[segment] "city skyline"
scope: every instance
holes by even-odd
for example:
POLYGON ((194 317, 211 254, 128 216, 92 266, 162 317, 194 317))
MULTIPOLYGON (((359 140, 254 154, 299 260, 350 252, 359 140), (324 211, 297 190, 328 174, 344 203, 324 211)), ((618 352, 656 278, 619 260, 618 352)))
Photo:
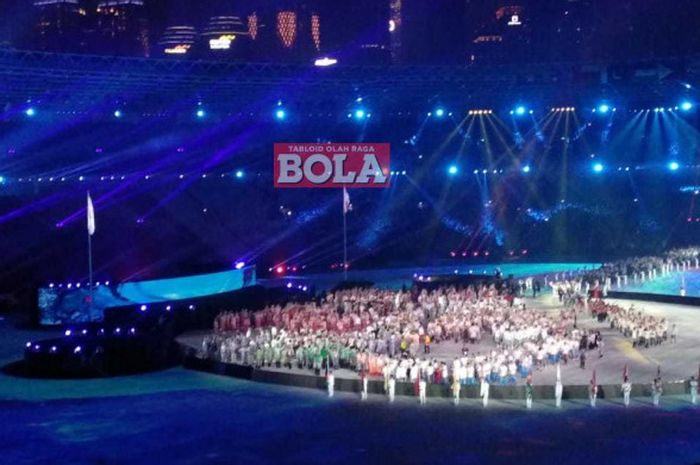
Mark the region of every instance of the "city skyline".
POLYGON ((285 61, 311 63, 316 59, 331 56, 344 64, 461 64, 478 62, 561 61, 649 58, 700 52, 700 40, 692 31, 700 16, 689 0, 681 0, 671 5, 658 1, 641 3, 628 0, 612 3, 599 0, 524 0, 510 1, 488 0, 439 0, 432 2, 413 0, 360 1, 346 4, 325 0, 268 2, 253 0, 244 3, 219 0, 195 7, 181 0, 5 0, 0 6, 0 44, 20 49, 150 57, 200 58, 246 61, 285 61))

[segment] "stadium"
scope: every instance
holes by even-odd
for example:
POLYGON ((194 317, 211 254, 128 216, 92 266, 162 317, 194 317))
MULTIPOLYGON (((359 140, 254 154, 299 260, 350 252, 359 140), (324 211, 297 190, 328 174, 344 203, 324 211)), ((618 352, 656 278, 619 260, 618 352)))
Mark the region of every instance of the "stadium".
POLYGON ((163 1, 51 1, 0 6, 0 253, 4 261, 0 276, 0 396, 7 463, 255 463, 446 462, 691 463, 699 462, 697 401, 699 376, 700 232, 700 46, 690 29, 699 19, 656 4, 638 12, 588 1, 505 4, 501 2, 362 2, 334 10, 328 2, 256 2, 234 7, 223 1, 198 9, 163 1), (613 27, 605 18, 623 21, 629 14, 629 28, 613 27), (426 26, 431 21, 444 26, 443 35, 426 26))

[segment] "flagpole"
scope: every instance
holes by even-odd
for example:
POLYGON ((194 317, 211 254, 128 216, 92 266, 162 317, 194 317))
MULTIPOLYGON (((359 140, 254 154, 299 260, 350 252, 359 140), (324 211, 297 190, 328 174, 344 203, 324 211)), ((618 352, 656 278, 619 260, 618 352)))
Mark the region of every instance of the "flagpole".
MULTIPOLYGON (((93 308, 94 293, 93 278, 93 269, 92 246, 92 241, 91 239, 93 230, 92 232, 89 226, 87 231, 88 241, 88 260, 89 282, 89 318, 92 322, 93 308)), ((90 194, 88 190, 88 199, 90 199, 90 194)), ((94 225, 94 216, 93 217, 93 227, 94 225)), ((89 205, 91 207, 91 200, 89 205)), ((88 218, 90 214, 88 211, 88 218)))
POLYGON ((347 281, 347 214, 345 202, 345 189, 343 192, 343 261, 344 281, 347 281))
POLYGON ((93 293, 93 273, 92 250, 91 236, 88 231, 88 254, 89 276, 89 280, 90 302, 90 314, 92 317, 93 293))

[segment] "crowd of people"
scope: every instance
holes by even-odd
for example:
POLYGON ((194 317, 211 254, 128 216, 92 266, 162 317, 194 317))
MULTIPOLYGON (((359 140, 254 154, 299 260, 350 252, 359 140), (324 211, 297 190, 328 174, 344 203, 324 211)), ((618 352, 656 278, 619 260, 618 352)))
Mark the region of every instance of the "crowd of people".
MULTIPOLYGON (((509 289, 497 290, 495 285, 474 287, 443 286, 433 290, 417 289, 395 291, 370 288, 357 288, 329 293, 315 301, 272 306, 256 311, 221 312, 215 319, 213 333, 205 337, 202 344, 203 356, 227 362, 262 367, 292 368, 312 370, 318 375, 325 373, 329 396, 333 396, 335 381, 333 370, 344 368, 358 372, 362 385, 362 398, 366 400, 368 377, 381 378, 390 401, 394 399, 397 381, 414 384, 417 397, 425 404, 428 384, 442 384, 450 387, 455 404, 459 403, 461 385, 478 385, 483 404, 487 406, 490 384, 515 384, 519 379, 526 380, 526 406, 531 409, 533 396, 532 372, 550 364, 565 364, 578 359, 583 370, 590 352, 597 350, 599 357, 603 357, 603 341, 600 331, 579 328, 576 323, 582 312, 578 302, 561 308, 556 316, 529 309, 524 303, 514 303, 509 289), (434 344, 451 344, 451 350, 435 350, 434 344)), ((632 306, 626 308, 593 298, 584 304, 593 319, 609 322, 611 328, 619 330, 636 347, 649 347, 677 337, 676 324, 670 327, 666 319, 646 314, 632 306)), ((652 383, 653 405, 658 405, 663 389, 660 372, 652 383)), ((631 386, 626 366, 621 390, 625 406, 629 405, 631 386)), ((589 394, 591 405, 595 407, 598 387, 594 369, 589 394)), ((581 295, 573 280, 559 281, 569 294, 581 295)), ((562 386, 557 365, 556 405, 561 406, 562 386)), ((697 382, 693 377, 689 383, 692 403, 696 402, 697 382)))
POLYGON ((423 380, 429 383, 449 383, 455 380, 460 384, 475 384, 483 378, 492 383, 512 383, 547 364, 569 361, 579 355, 581 334, 572 328, 574 319, 573 311, 563 309, 556 319, 526 308, 524 304, 513 306, 510 300, 493 285, 467 288, 445 287, 430 291, 396 291, 373 289, 353 289, 330 293, 318 302, 299 303, 269 307, 259 311, 225 312, 218 315, 214 324, 214 333, 204 339, 202 348, 206 356, 219 358, 223 361, 253 365, 309 369, 318 373, 327 369, 347 368, 366 375, 411 382, 423 380), (452 344, 459 356, 433 356, 430 348, 437 343, 452 344), (488 349, 478 350, 487 337, 491 342, 488 349))
POLYGON ((636 308, 632 305, 626 309, 621 306, 607 303, 603 301, 593 301, 590 305, 590 309, 595 318, 599 316, 608 320, 611 328, 619 330, 623 335, 631 340, 634 347, 640 347, 648 348, 659 344, 670 339, 674 343, 677 337, 677 327, 674 323, 669 329, 669 323, 665 318, 661 318, 646 314, 636 308))
POLYGON ((641 281, 650 279, 661 274, 693 268, 700 268, 700 247, 688 247, 672 249, 663 254, 657 256, 635 257, 604 264, 599 269, 588 271, 581 280, 593 287, 597 285, 609 288, 613 285, 620 286, 624 280, 641 281))

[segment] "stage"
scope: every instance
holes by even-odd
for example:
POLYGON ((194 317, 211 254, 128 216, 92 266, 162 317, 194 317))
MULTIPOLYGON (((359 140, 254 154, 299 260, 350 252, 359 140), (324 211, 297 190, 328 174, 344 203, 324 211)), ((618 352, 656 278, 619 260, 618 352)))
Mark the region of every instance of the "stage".
MULTIPOLYGON (((676 343, 667 342, 648 348, 633 348, 631 342, 616 330, 610 328, 609 324, 592 320, 586 313, 578 321, 579 328, 600 331, 605 342, 603 357, 599 357, 597 351, 589 351, 585 370, 580 368, 578 358, 561 365, 562 381, 565 387, 565 398, 587 398, 587 388, 594 368, 598 381, 607 397, 618 397, 624 364, 628 365, 635 396, 645 396, 650 394, 650 385, 660 365, 667 394, 681 394, 688 391, 684 381, 697 374, 699 360, 695 349, 700 345, 700 336, 695 329, 697 319, 700 315, 700 308, 681 305, 671 305, 636 301, 608 300, 626 307, 632 304, 650 315, 668 318, 671 324, 677 324, 679 337, 676 343)), ((203 362, 196 354, 202 346, 202 340, 208 332, 191 332, 178 337, 178 341, 190 358, 189 366, 207 371, 237 376, 242 374, 243 378, 310 387, 325 388, 322 377, 314 377, 311 370, 267 367, 260 370, 241 369, 210 361, 203 362)), ((540 397, 553 398, 553 388, 556 378, 556 365, 549 365, 533 372, 533 384, 539 387, 540 397)), ((460 355, 462 346, 451 341, 432 345, 430 357, 440 360, 451 360, 460 355)), ((535 308, 545 313, 558 314, 561 307, 550 293, 536 299, 526 298, 527 307, 535 308)), ((516 387, 492 385, 493 397, 514 398, 524 398, 525 379, 518 377, 516 387)), ((336 370, 335 376, 340 390, 359 391, 359 375, 349 370, 336 370)), ((470 353, 485 353, 495 347, 490 337, 486 334, 481 343, 469 346, 470 353)), ((448 386, 434 386, 428 393, 433 396, 450 397, 448 386)), ((407 395, 413 395, 413 386, 406 388, 407 395)), ((471 390, 467 389, 466 395, 471 397, 471 390)), ((384 392, 377 386, 376 393, 384 392)), ((378 384, 383 384, 380 378, 376 378, 378 384)))

